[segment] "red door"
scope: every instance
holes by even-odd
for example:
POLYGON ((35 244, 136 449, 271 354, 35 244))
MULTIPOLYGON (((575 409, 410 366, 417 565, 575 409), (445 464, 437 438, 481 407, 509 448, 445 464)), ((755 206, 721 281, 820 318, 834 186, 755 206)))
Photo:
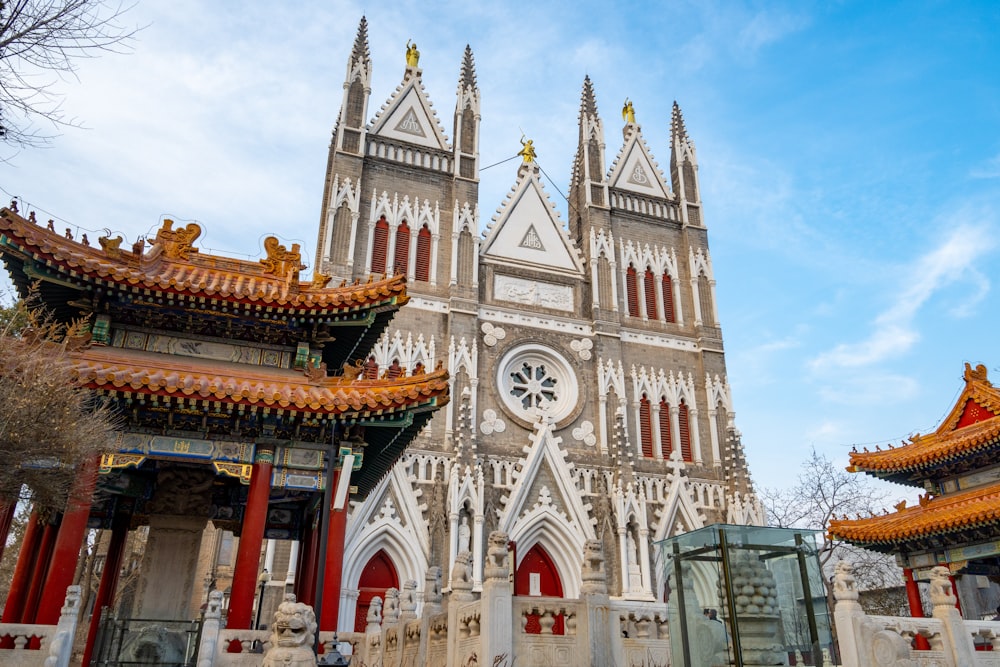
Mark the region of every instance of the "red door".
MULTIPOLYGON (((558 572, 550 556, 541 545, 535 544, 521 560, 515 573, 515 586, 519 595, 535 595, 560 598, 564 595, 558 572)), ((528 616, 525 632, 532 634, 540 633, 541 628, 538 615, 533 614, 528 616)), ((564 623, 562 615, 558 615, 553 628, 553 634, 564 635, 564 623)))
POLYGON ((386 590, 390 588, 399 588, 399 580, 397 572, 391 560, 384 550, 380 550, 369 560, 362 573, 359 583, 359 596, 356 604, 355 623, 354 631, 364 633, 367 623, 367 614, 372 599, 377 596, 384 600, 386 590))

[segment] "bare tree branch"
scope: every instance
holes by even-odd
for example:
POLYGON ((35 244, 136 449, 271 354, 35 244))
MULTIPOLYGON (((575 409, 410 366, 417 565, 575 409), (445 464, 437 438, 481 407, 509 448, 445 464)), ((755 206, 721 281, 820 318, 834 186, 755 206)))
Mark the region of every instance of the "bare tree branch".
POLYGON ((0 0, 0 141, 14 147, 40 146, 50 142, 51 136, 36 128, 35 121, 44 121, 56 127, 79 126, 63 114, 61 96, 51 90, 57 79, 75 75, 77 60, 107 53, 127 53, 138 28, 124 26, 119 20, 133 6, 105 0, 0 0))

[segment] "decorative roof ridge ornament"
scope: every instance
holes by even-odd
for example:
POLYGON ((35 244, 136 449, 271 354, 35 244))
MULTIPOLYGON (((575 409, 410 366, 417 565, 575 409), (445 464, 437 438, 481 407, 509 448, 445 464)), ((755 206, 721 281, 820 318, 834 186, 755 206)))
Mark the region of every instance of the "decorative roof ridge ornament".
POLYGON ((408 70, 409 69, 418 69, 418 65, 420 56, 420 53, 415 42, 413 43, 408 39, 406 46, 406 50, 405 57, 408 70))
POLYGON ((301 263, 300 244, 293 243, 290 251, 280 243, 278 238, 274 236, 267 236, 263 243, 267 257, 258 261, 264 268, 264 273, 274 275, 288 282, 294 279, 297 283, 299 271, 307 267, 301 263))
POLYGON ((987 368, 984 364, 979 364, 973 369, 970 363, 966 362, 965 365, 964 378, 966 382, 981 382, 986 384, 992 386, 987 377, 987 368))
POLYGON ((175 259, 190 260, 192 254, 196 254, 200 251, 193 247, 193 242, 202 234, 202 227, 196 223, 192 222, 179 229, 173 229, 174 220, 165 217, 161 228, 157 232, 150 254, 150 259, 154 259, 160 254, 169 259, 175 259))
POLYGON ((632 101, 627 97, 624 103, 622 111, 622 119, 629 125, 635 125, 636 121, 634 107, 632 101))
POLYGON ((523 160, 523 164, 528 165, 534 163, 537 157, 537 154, 533 144, 533 140, 529 139, 525 139, 523 132, 520 141, 522 148, 517 154, 518 156, 522 156, 523 160))

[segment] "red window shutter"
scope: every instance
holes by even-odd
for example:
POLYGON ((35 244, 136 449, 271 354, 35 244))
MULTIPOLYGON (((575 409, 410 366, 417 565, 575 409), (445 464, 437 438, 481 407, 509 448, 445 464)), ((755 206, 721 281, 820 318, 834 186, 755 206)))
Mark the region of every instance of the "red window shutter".
POLYGON ((404 220, 400 224, 396 231, 393 268, 394 273, 407 275, 408 265, 410 234, 410 230, 406 221, 404 220))
POLYGON ((389 226, 384 216, 377 221, 374 229, 372 255, 371 272, 374 274, 385 273, 386 269, 387 249, 389 226))
POLYGON ((655 277, 651 269, 647 267, 644 277, 645 305, 646 309, 646 315, 648 319, 653 320, 658 319, 657 312, 657 307, 655 289, 655 277))
POLYGON ((660 400, 660 420, 659 425, 661 444, 664 458, 669 458, 672 452, 672 447, 670 421, 670 405, 663 399, 660 400))
POLYGON ((635 317, 639 316, 638 298, 637 289, 637 276, 635 268, 630 265, 627 270, 626 277, 627 307, 629 316, 635 317))
POLYGON ((682 401, 679 407, 678 422, 679 420, 680 441, 681 451, 683 460, 689 462, 693 461, 691 446, 690 430, 688 408, 686 404, 682 401))
POLYGON ((640 401, 639 415, 640 427, 640 437, 643 457, 653 458, 653 449, 651 425, 651 409, 650 402, 644 394, 640 401))
POLYGON ((429 281, 431 242, 431 234, 426 224, 418 232, 416 256, 415 279, 419 281, 429 281))
POLYGON ((664 273, 662 280, 663 306, 663 310, 666 322, 676 322, 674 308, 674 304, 672 288, 672 280, 669 274, 664 273))

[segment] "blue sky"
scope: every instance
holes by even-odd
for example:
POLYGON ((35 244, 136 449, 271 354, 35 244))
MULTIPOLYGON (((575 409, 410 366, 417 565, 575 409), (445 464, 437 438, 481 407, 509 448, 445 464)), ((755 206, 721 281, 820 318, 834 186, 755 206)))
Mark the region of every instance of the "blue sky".
MULTIPOLYGON (((700 175, 737 420, 758 485, 785 485, 811 446, 845 464, 850 445, 892 442, 936 427, 961 388, 962 362, 983 363, 1000 380, 1000 355, 996 351, 1000 161, 1000 7, 992 2, 715 2, 623 3, 587 2, 501 3, 215 2, 141 0, 126 18, 145 27, 130 54, 82 61, 77 77, 57 82, 65 112, 87 128, 65 130, 50 148, 25 150, 0 163, 0 196, 18 195, 41 213, 82 231, 110 228, 132 240, 157 228, 161 216, 200 221, 206 232, 202 247, 257 257, 267 233, 300 242, 312 258, 330 132, 341 101, 346 61, 361 14, 367 14, 374 69, 371 116, 403 77, 405 42, 412 38, 420 47, 425 86, 450 137, 461 55, 467 42, 473 47, 483 102, 481 164, 488 165, 516 154, 522 129, 535 143, 550 195, 562 211, 577 134, 577 113, 583 75, 592 77, 605 127, 609 163, 620 148, 620 104, 631 97, 646 139, 662 167, 668 165, 670 104, 677 99, 698 149, 700 175)), ((480 201, 483 226, 514 181, 515 161, 483 172, 480 201)))

